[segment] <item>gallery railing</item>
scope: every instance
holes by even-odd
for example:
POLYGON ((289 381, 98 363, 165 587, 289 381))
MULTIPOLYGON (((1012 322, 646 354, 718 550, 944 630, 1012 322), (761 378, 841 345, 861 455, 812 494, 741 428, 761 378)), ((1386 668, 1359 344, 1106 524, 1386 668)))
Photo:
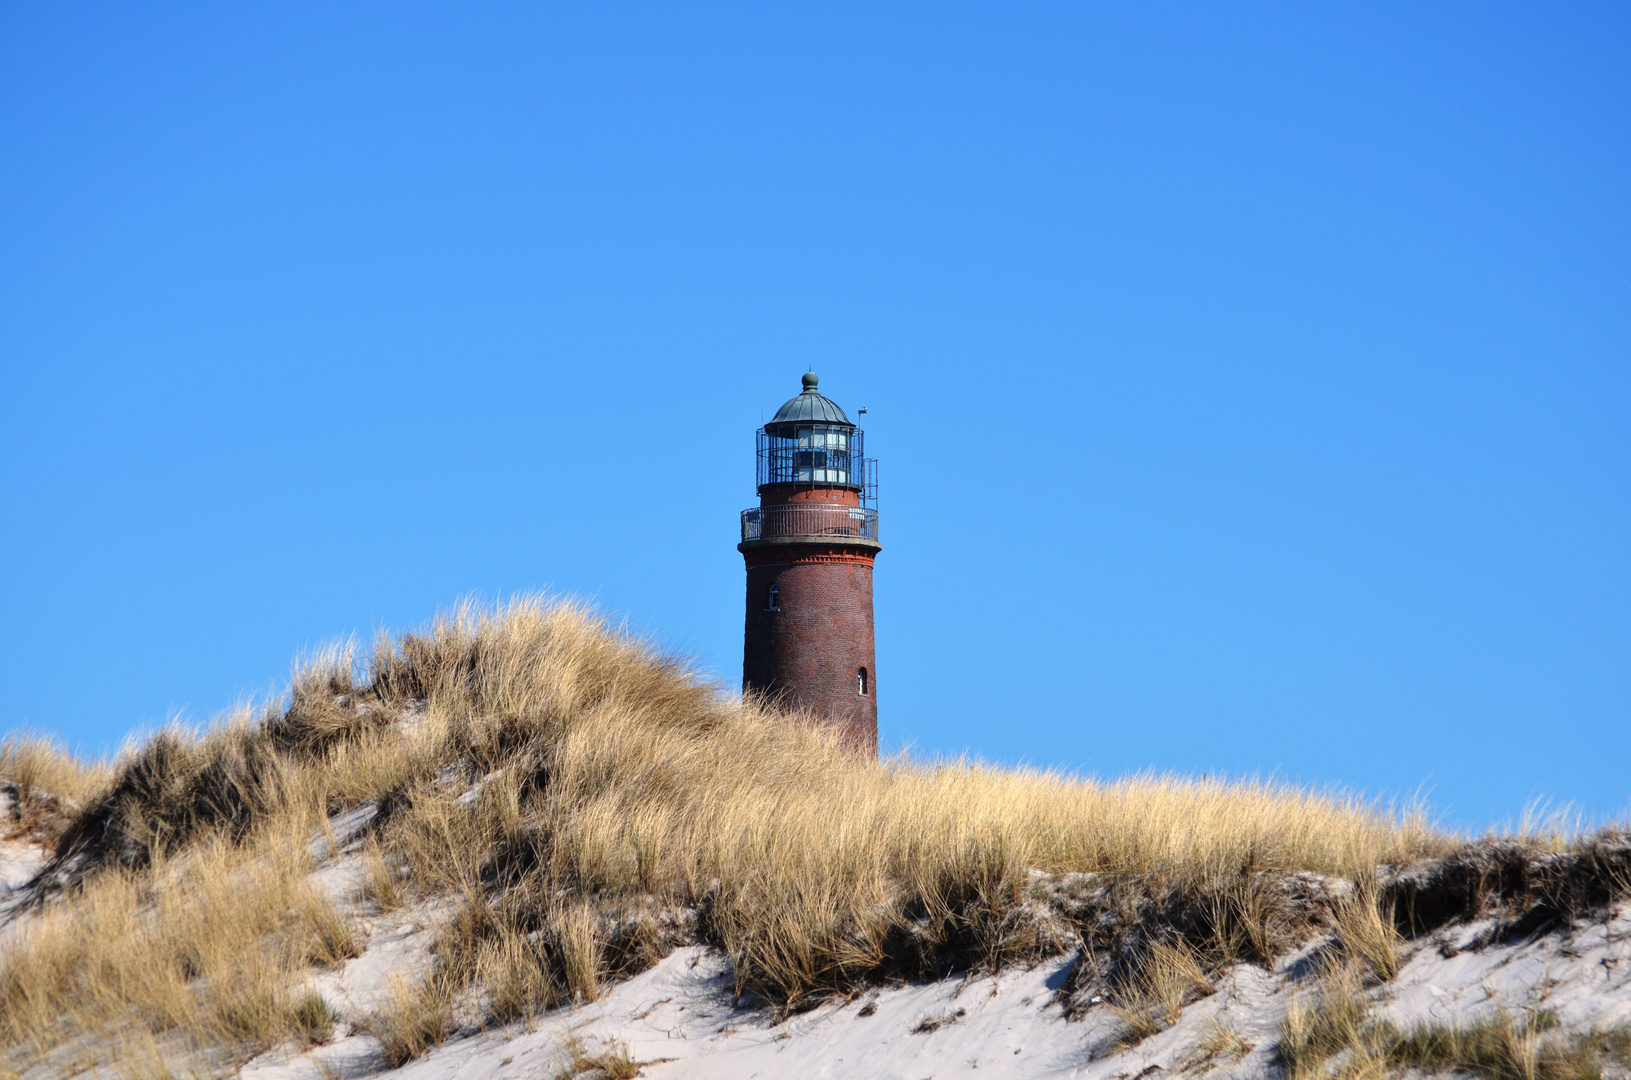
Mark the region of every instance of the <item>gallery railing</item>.
POLYGON ((827 537, 878 540, 878 513, 877 509, 839 504, 794 503, 743 510, 741 516, 742 541, 785 538, 827 537))

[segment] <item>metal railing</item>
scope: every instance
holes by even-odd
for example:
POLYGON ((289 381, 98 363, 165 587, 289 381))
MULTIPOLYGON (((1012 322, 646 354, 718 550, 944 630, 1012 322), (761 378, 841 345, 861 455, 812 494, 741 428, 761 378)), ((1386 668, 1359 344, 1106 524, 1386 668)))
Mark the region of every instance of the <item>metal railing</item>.
POLYGON ((741 514, 741 533, 743 541, 784 538, 825 537, 878 540, 878 511, 874 508, 834 504, 795 503, 743 510, 741 514))

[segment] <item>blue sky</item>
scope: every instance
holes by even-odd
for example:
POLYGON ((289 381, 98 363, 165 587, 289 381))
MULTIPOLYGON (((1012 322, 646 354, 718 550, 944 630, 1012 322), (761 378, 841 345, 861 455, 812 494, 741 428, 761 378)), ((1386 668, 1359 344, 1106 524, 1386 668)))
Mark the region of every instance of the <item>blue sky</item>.
POLYGON ((1515 818, 1537 797, 1621 816, 1631 795, 1631 17, 1622 5, 280 5, 0 7, 0 468, 4 498, 0 727, 48 730, 91 752, 178 714, 198 720, 280 686, 296 653, 337 637, 417 624, 460 597, 543 589, 584 596, 735 684, 744 611, 736 513, 753 501, 753 430, 812 366, 842 406, 867 406, 868 449, 882 460, 877 687, 884 745, 1115 776, 1135 770, 1264 775, 1397 796, 1424 790, 1447 823, 1472 829, 1515 818))

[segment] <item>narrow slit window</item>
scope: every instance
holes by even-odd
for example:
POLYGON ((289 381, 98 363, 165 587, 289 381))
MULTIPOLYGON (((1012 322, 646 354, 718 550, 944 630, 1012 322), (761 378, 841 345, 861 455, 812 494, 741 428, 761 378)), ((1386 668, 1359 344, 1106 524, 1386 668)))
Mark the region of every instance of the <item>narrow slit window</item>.
POLYGON ((867 696, 869 691, 868 680, 868 673, 866 667, 859 668, 857 680, 858 692, 860 696, 867 696))
POLYGON ((779 585, 772 584, 769 589, 767 606, 769 611, 779 611, 779 585))

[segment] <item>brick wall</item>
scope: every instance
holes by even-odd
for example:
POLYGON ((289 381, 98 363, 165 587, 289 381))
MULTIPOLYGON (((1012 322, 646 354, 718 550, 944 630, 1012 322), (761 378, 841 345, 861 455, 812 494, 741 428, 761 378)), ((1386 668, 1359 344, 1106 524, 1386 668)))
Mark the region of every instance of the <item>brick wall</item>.
POLYGON ((805 484, 766 485, 760 489, 761 505, 768 506, 807 502, 822 504, 840 504, 850 506, 860 506, 860 492, 845 488, 815 487, 805 484))
POLYGON ((809 709, 840 728, 858 749, 877 753, 877 719, 872 590, 873 549, 834 544, 790 544, 751 549, 747 553, 747 590, 743 688, 784 696, 790 704, 809 709), (771 585, 779 587, 778 611, 769 610, 768 599, 771 585), (864 668, 867 674, 867 694, 859 693, 858 674, 864 668))

